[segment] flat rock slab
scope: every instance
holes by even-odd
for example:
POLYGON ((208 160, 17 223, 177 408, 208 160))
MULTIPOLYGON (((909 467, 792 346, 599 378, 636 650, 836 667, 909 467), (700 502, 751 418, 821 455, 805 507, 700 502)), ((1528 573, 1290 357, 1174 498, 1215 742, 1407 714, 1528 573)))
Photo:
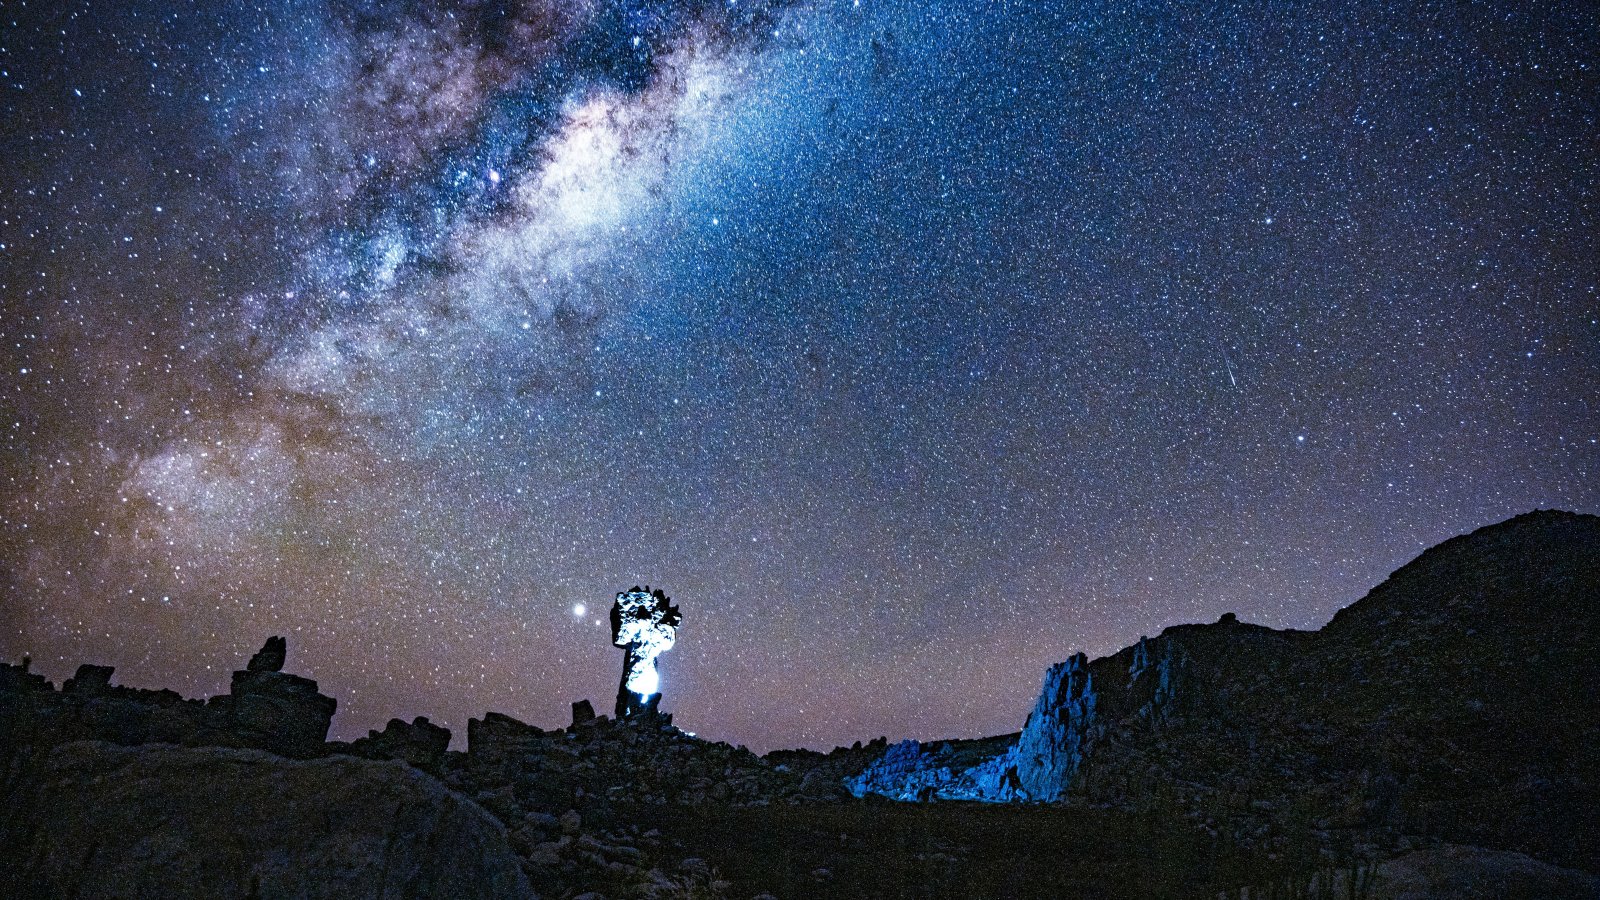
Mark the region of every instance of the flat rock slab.
POLYGON ((213 900, 477 898, 536 898, 499 822, 481 808, 406 764, 342 757, 297 761, 260 751, 151 745, 129 748, 98 742, 80 742, 58 746, 32 774, 19 778, 4 819, 0 895, 18 898, 213 900))

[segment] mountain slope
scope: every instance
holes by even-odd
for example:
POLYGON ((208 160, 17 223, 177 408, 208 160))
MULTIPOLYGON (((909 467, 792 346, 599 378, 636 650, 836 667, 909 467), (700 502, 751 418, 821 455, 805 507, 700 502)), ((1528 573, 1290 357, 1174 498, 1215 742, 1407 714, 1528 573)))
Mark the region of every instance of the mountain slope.
POLYGON ((1098 697, 1088 717, 1044 696, 1019 744, 1019 778, 1039 796, 1066 795, 1122 805, 1178 804, 1196 819, 1244 836, 1301 829, 1380 841, 1421 834, 1529 852, 1566 865, 1600 867, 1600 671, 1595 617, 1600 607, 1600 517, 1539 511, 1459 537, 1426 551, 1316 633, 1275 632, 1225 619, 1215 625, 1168 628, 1161 636, 1092 663, 1067 662, 1098 697), (1052 729, 1086 734, 1076 759, 1029 752, 1052 729))
POLYGON ((1317 632, 1279 631, 1225 617, 1213 625, 1176 625, 1105 658, 1089 661, 1080 653, 1048 670, 1038 700, 1015 745, 986 761, 954 767, 945 752, 902 743, 850 782, 853 790, 910 799, 1054 800, 1176 815, 1222 841, 1269 852, 1336 844, 1394 846, 1423 835, 1530 853, 1563 865, 1600 869, 1600 585, 1600 517, 1537 510, 1430 548, 1317 632))

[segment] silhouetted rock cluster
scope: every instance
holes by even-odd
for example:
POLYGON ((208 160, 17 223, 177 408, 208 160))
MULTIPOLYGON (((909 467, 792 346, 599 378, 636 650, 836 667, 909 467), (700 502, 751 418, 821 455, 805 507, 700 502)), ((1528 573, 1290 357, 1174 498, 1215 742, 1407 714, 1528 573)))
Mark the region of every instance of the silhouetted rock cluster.
POLYGON ((720 805, 729 807, 838 802, 849 798, 837 778, 807 779, 807 773, 757 756, 745 748, 704 741, 673 727, 665 714, 636 714, 620 719, 593 716, 587 704, 576 704, 573 726, 549 732, 495 712, 469 721, 467 753, 451 753, 442 780, 497 815, 510 829, 513 846, 526 855, 528 873, 539 890, 570 894, 583 887, 610 896, 668 897, 714 877, 707 871, 658 851, 658 839, 614 824, 636 820, 640 807, 720 805))
POLYGON ((647 708, 618 721, 596 716, 588 700, 573 703, 573 726, 549 732, 495 712, 469 722, 467 752, 449 752, 450 731, 422 717, 391 722, 351 743, 323 741, 335 705, 308 680, 281 671, 287 645, 276 637, 234 677, 230 694, 207 701, 185 700, 175 693, 112 686, 113 668, 86 664, 59 691, 25 665, 0 667, 0 716, 6 797, 17 798, 0 821, 0 868, 15 873, 8 897, 105 896, 162 885, 163 896, 566 896, 669 898, 715 896, 721 884, 714 870, 679 847, 662 847, 659 836, 620 824, 638 807, 820 803, 848 800, 838 775, 882 745, 838 751, 806 769, 761 759, 743 747, 707 742, 673 727, 670 716, 647 708), (432 852, 433 834, 463 833, 451 851, 487 854, 470 860, 432 852), (461 821, 461 808, 489 811, 496 828, 461 821), (203 863, 211 844, 233 848, 214 864, 203 863), (86 853, 97 861, 89 871, 69 863, 86 853), (161 814, 151 811, 168 792, 177 796, 161 814), (516 878, 507 877, 502 857, 513 859, 516 878), (404 841, 390 834, 396 826, 408 829, 404 841))
POLYGON ((602 717, 577 719, 570 728, 550 732, 491 711, 482 719, 469 720, 467 753, 453 754, 444 780, 480 795, 487 791, 491 808, 507 800, 522 810, 610 807, 616 804, 676 805, 764 805, 776 802, 833 801, 847 796, 837 781, 803 787, 804 771, 759 757, 745 748, 703 741, 672 726, 665 715, 633 716, 619 720, 602 717))
POLYGON ((260 749, 299 759, 324 755, 326 737, 337 701, 318 692, 316 681, 281 672, 286 647, 283 637, 274 637, 249 663, 250 668, 233 672, 230 694, 204 700, 187 700, 170 690, 146 690, 110 685, 114 667, 83 664, 58 692, 42 677, 22 666, 0 665, 0 734, 11 748, 60 744, 75 740, 94 740, 129 746, 152 743, 260 749))
POLYGON ((376 760, 400 760, 431 774, 438 775, 442 770, 451 737, 449 729, 431 723, 428 718, 419 716, 409 724, 398 718, 390 720, 382 732, 371 730, 366 738, 358 739, 350 744, 349 752, 354 755, 376 760))
POLYGON ((844 784, 857 797, 873 794, 903 801, 954 800, 1015 801, 1028 799, 1016 775, 1016 744, 1020 735, 1016 733, 983 739, 942 741, 926 745, 914 740, 906 740, 889 748, 845 779, 844 784))

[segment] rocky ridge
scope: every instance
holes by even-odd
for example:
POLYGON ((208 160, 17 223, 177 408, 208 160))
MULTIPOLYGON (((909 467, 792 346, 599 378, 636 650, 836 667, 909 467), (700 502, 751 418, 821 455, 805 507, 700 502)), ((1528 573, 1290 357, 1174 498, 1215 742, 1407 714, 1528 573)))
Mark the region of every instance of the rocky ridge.
POLYGON ((1108 657, 1089 662, 1081 653, 1051 668, 1016 745, 966 768, 940 766, 937 755, 905 744, 849 782, 852 791, 908 799, 1036 800, 1167 811, 1193 821, 1196 828, 1242 847, 1284 850, 1298 839, 1392 853, 1425 836, 1524 852, 1568 866, 1600 870, 1600 560, 1600 518, 1553 511, 1530 513, 1452 540, 1427 551, 1317 632, 1277 631, 1226 616, 1213 625, 1177 625, 1108 657))
MULTIPOLYGON (((450 732, 418 716, 349 743, 324 741, 334 705, 310 680, 282 672, 287 648, 275 637, 234 677, 229 694, 204 701, 111 685, 112 668, 85 665, 59 690, 23 666, 0 666, 0 782, 8 797, 41 798, 13 805, 0 825, 0 871, 51 872, 56 895, 103 896, 38 860, 54 859, 49 816, 93 817, 73 792, 49 793, 64 759, 115 758, 120 745, 163 755, 188 753, 225 768, 217 754, 256 750, 260 766, 339 761, 340 766, 379 766, 371 777, 421 779, 486 812, 485 853, 506 847, 533 895, 564 898, 723 897, 730 888, 697 840, 652 828, 678 810, 739 811, 761 818, 765 810, 838 808, 852 822, 851 797, 909 800, 1026 800, 1089 820, 1100 810, 1186 823, 1212 856, 1243 861, 1203 877, 1242 878, 1260 862, 1310 860, 1281 870, 1296 873, 1342 859, 1347 872, 1409 872, 1404 861, 1521 871, 1551 865, 1600 871, 1600 690, 1594 615, 1600 603, 1600 518, 1540 511, 1451 540, 1425 553, 1317 632, 1277 631, 1226 617, 1214 624, 1175 626, 1103 659, 1070 658, 1047 671, 1038 701, 1019 734, 969 741, 888 744, 884 738, 831 752, 779 751, 766 755, 694 738, 657 711, 610 720, 580 701, 569 726, 548 731, 494 712, 469 722, 467 752, 449 752, 450 732), (1441 840, 1490 850, 1448 850, 1441 840)), ((917 869, 967 871, 982 864, 954 842, 915 857, 917 869)), ((87 852, 117 872, 137 869, 110 843, 87 852)), ((522 896, 504 881, 480 896, 522 896)), ((825 893, 830 875, 816 873, 810 890, 825 893)), ((839 853, 873 851, 840 838, 839 853)), ((1582 883, 1582 873, 1549 877, 1582 883)))
MULTIPOLYGON (((713 897, 726 887, 712 866, 638 822, 640 808, 837 803, 850 799, 840 782, 886 745, 882 740, 829 754, 793 750, 764 760, 747 749, 699 739, 673 726, 671 716, 652 711, 618 720, 595 715, 588 701, 575 702, 571 726, 548 731, 493 711, 469 722, 467 751, 448 751, 452 732, 423 718, 396 720, 351 743, 324 741, 335 701, 316 692, 316 682, 279 671, 286 655, 282 638, 274 638, 234 677, 229 695, 192 701, 170 692, 111 685, 113 667, 85 665, 59 689, 24 665, 0 665, 0 779, 7 797, 23 798, 0 823, 0 869, 20 874, 5 896, 119 896, 117 884, 197 884, 195 896, 231 896, 264 878, 292 896, 457 896, 456 888, 395 895, 381 876, 356 873, 329 894, 298 889, 255 856, 236 855, 216 874, 200 876, 191 847, 213 842, 258 844, 297 856, 304 848, 291 830, 258 836, 251 829, 253 816, 276 821, 314 796, 321 806, 334 779, 303 779, 304 766, 321 766, 363 784, 373 797, 414 794, 424 784, 434 785, 401 806, 436 805, 441 790, 493 821, 496 828, 473 831, 489 859, 511 858, 521 882, 508 881, 494 864, 484 863, 472 892, 484 897, 713 897), (250 809, 237 822, 218 815, 156 815, 152 822, 205 820, 204 833, 176 839, 179 847, 154 869, 139 861, 150 855, 139 830, 106 825, 126 815, 109 807, 159 805, 155 796, 139 795, 140 786, 198 801, 204 809, 250 809), (134 770, 144 773, 106 797, 70 785, 113 783, 134 770), (249 785, 273 767, 282 795, 275 801, 249 785), (92 856, 105 877, 90 878, 65 861, 77 853, 92 856), (118 832, 126 839, 81 846, 62 836, 118 832), (193 799, 220 796, 215 786, 240 794, 238 804, 193 799), (147 755, 168 770, 138 762, 147 755)), ((363 872, 400 871, 386 858, 355 853, 348 864, 363 872)), ((374 807, 329 816, 346 823, 381 822, 395 818, 374 807)), ((462 869, 461 861, 431 856, 428 846, 403 846, 428 864, 462 869)), ((393 842, 359 827, 369 844, 393 842)))

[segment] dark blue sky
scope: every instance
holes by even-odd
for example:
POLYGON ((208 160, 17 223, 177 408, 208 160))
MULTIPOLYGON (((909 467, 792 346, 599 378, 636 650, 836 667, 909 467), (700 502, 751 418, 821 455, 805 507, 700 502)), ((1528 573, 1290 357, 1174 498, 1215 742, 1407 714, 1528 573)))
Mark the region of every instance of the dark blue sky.
POLYGON ((1596 211, 1597 15, 1580 4, 809 3, 309 3, 5 4, 0 20, 0 297, 0 563, 0 652, 62 680, 82 661, 116 665, 120 682, 211 695, 270 633, 289 636, 290 665, 340 699, 336 737, 423 713, 457 731, 488 708, 552 727, 584 696, 608 707, 621 661, 601 622, 615 592, 648 582, 684 609, 678 646, 661 659, 665 704, 690 731, 758 748, 1000 733, 1019 727, 1046 666, 1080 650, 1103 655, 1168 625, 1235 614, 1274 627, 1316 628, 1431 543, 1539 506, 1600 512, 1600 309, 1596 211))

